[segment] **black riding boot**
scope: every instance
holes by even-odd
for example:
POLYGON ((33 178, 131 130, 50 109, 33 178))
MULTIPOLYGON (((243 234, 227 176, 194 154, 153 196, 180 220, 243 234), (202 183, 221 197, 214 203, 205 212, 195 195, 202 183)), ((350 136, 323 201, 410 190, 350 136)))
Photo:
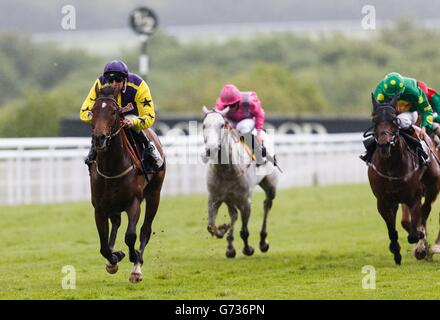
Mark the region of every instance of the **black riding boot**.
POLYGON ((97 152, 95 147, 94 145, 94 141, 92 137, 92 141, 90 149, 88 154, 84 161, 86 165, 90 168, 91 165, 96 159, 97 152))
POLYGON ((371 162, 372 156, 376 148, 377 143, 376 142, 375 138, 372 136, 370 136, 370 137, 364 140, 363 143, 366 149, 366 150, 365 154, 359 156, 361 160, 362 160, 367 163, 371 162))
POLYGON ((161 171, 163 167, 163 160, 158 151, 148 139, 143 132, 134 132, 133 130, 133 135, 141 150, 141 162, 144 173, 161 171))
POLYGON ((414 128, 411 126, 409 127, 400 129, 400 131, 404 133, 404 137, 410 148, 414 150, 418 158, 418 162, 420 166, 426 165, 429 161, 429 157, 427 153, 424 150, 422 146, 421 142, 419 138, 415 137, 415 132, 414 128), (405 136, 407 135, 411 136, 409 137, 405 136))

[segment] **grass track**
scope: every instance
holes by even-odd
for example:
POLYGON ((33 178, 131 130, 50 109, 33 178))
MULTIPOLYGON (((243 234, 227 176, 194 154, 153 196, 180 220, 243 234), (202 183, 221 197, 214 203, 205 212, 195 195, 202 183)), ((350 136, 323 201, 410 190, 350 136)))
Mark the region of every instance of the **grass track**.
MULTIPOLYGON (((130 284, 128 278, 132 266, 127 257, 120 263, 119 272, 114 275, 107 274, 104 268, 104 260, 99 253, 99 244, 91 203, 10 207, 0 207, 0 299, 440 299, 440 257, 434 257, 434 262, 416 261, 411 252, 402 228, 398 227, 403 259, 401 267, 395 266, 388 248, 388 238, 385 224, 375 209, 375 201, 368 185, 292 189, 279 192, 269 218, 268 228, 270 251, 264 254, 258 250, 259 233, 262 220, 263 193, 255 193, 250 224, 250 244, 256 249, 253 257, 246 257, 241 253, 242 244, 237 227, 235 234, 236 259, 230 260, 225 258, 226 240, 213 239, 206 230, 206 196, 163 198, 153 226, 154 233, 146 250, 143 269, 144 279, 140 284, 130 284), (62 268, 65 264, 75 266, 77 277, 75 290, 65 290, 61 288, 62 268), (361 281, 365 275, 360 271, 364 265, 373 265, 376 270, 376 290, 362 290, 361 281)), ((436 203, 429 219, 429 240, 433 241, 438 231, 439 207, 436 203)), ((127 220, 124 213, 116 247, 127 253, 128 249, 123 241, 127 220)), ((217 223, 227 222, 227 210, 222 206, 217 223)))

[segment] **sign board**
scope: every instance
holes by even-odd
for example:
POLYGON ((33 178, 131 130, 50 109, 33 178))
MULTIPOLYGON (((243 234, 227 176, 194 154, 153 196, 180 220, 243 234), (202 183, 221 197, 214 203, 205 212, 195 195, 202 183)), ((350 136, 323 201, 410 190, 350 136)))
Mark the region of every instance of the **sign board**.
POLYGON ((157 17, 154 12, 150 9, 146 7, 141 7, 134 9, 131 13, 129 17, 130 25, 131 27, 136 33, 144 35, 150 35, 155 32, 158 25, 158 21, 157 17))

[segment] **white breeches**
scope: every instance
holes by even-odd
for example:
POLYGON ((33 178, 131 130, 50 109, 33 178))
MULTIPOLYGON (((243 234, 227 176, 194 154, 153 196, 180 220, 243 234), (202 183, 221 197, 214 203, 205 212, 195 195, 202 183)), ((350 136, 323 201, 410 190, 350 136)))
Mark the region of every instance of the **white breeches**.
POLYGON ((407 128, 412 125, 415 124, 418 118, 418 114, 417 111, 413 111, 415 112, 405 112, 398 115, 397 118, 399 119, 398 124, 399 122, 399 128, 407 128))

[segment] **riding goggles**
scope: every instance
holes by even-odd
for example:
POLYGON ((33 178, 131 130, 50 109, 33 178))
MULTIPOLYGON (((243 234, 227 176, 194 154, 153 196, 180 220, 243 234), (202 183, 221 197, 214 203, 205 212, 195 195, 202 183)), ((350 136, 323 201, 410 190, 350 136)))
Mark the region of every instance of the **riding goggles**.
POLYGON ((105 78, 106 82, 110 84, 114 82, 112 81, 115 81, 119 83, 123 81, 126 78, 123 75, 119 74, 108 74, 110 75, 105 75, 105 78))

